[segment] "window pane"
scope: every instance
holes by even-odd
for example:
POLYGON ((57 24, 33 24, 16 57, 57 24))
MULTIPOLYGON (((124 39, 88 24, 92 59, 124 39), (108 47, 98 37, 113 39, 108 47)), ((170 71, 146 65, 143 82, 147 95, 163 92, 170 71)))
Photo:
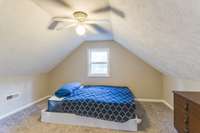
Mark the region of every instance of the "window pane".
POLYGON ((107 74, 108 72, 107 66, 109 65, 106 64, 91 64, 91 74, 107 74))
POLYGON ((108 60, 108 55, 107 51, 95 51, 95 50, 91 52, 91 62, 107 62, 108 60))

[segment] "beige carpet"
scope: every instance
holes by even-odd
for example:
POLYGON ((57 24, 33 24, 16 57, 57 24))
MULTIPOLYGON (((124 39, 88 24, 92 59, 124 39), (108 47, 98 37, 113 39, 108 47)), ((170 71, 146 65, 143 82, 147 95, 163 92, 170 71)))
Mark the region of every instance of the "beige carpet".
MULTIPOLYGON (((40 122, 40 110, 46 107, 48 101, 44 101, 23 111, 0 121, 0 133, 127 133, 127 132, 112 130, 106 129, 92 128, 76 126, 64 125, 52 124, 48 124, 40 122)), ((173 115, 172 117, 173 112, 163 104, 159 103, 137 103, 137 112, 139 116, 143 118, 143 123, 139 126, 139 130, 138 133, 176 133, 174 128, 173 127, 173 115)))

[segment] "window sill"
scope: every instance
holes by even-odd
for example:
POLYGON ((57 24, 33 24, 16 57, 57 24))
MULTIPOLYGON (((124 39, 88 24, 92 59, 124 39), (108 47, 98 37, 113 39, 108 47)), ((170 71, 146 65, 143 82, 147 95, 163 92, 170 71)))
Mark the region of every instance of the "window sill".
POLYGON ((112 76, 108 75, 101 75, 89 74, 88 77, 91 78, 108 78, 112 76))

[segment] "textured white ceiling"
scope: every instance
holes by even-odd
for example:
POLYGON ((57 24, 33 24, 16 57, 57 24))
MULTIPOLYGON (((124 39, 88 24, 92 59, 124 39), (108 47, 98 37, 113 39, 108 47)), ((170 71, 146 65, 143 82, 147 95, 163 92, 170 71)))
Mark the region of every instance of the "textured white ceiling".
MULTIPOLYGON (((36 3, 31 0, 1 0, 0 3, 0 65, 0 75, 32 74, 45 73, 49 71, 53 68, 65 58, 73 49, 77 47, 85 40, 103 40, 112 39, 112 36, 97 34, 90 34, 84 37, 80 37, 76 35, 74 29, 69 29, 61 31, 51 31, 47 28, 50 23, 53 16, 56 16, 52 13, 59 13, 50 10, 46 11, 36 3)), ((80 7, 80 11, 83 8, 92 7, 92 5, 96 5, 96 8, 100 4, 105 4, 106 1, 97 3, 91 0, 89 0, 87 6, 80 7)), ((109 18, 107 13, 107 15, 105 15, 105 19, 109 18)), ((77 4, 77 9, 82 4, 77 4)))
MULTIPOLYGON (((115 40, 145 61, 162 72, 177 77, 195 79, 200 79, 200 7, 199 9, 200 1, 196 0, 109 0, 110 4, 114 7, 121 10, 125 14, 124 18, 109 13, 103 14, 97 14, 90 12, 93 10, 108 4, 108 0, 66 0, 73 7, 70 9, 57 8, 50 4, 42 3, 46 0, 0 0, 0 74, 17 74, 44 73, 49 71, 54 67, 75 48, 79 46, 84 40, 103 40, 112 39, 112 35, 100 34, 91 34, 90 32, 84 37, 79 37, 75 34, 74 29, 69 29, 65 31, 49 31, 47 28, 53 16, 70 16, 75 10, 83 10, 88 13, 90 19, 111 19, 113 35, 115 40)), ((111 30, 110 25, 104 26, 110 30, 111 30)))
POLYGON ((193 79, 200 79, 200 13, 200 0, 110 0, 111 5, 115 6, 124 12, 126 16, 124 20, 116 16, 112 15, 111 19, 112 21, 112 26, 114 35, 114 39, 130 50, 145 61, 164 73, 177 77, 193 79))

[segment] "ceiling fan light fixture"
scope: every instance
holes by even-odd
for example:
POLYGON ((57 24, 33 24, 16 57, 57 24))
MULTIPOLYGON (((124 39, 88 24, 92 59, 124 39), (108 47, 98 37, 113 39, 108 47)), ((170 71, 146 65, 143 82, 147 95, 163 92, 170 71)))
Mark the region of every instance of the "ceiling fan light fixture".
POLYGON ((88 17, 87 13, 86 13, 82 11, 75 11, 73 14, 74 18, 79 22, 82 22, 86 21, 87 15, 88 17))
POLYGON ((85 34, 86 30, 84 26, 80 24, 78 25, 77 25, 76 29, 76 33, 81 36, 85 34))
POLYGON ((60 30, 69 28, 73 27, 75 28, 75 32, 80 36, 83 36, 86 32, 86 28, 92 28, 92 30, 94 30, 100 33, 105 34, 109 33, 109 31, 100 25, 98 24, 104 23, 108 23, 108 21, 106 20, 95 20, 87 19, 88 14, 82 11, 76 11, 73 13, 74 19, 66 16, 62 17, 63 16, 59 17, 55 17, 51 19, 53 19, 53 21, 48 28, 48 29, 53 30, 60 30), (73 23, 69 25, 65 25, 65 22, 71 22, 73 23), (62 23, 63 23, 63 26, 61 27, 57 24, 62 23))

